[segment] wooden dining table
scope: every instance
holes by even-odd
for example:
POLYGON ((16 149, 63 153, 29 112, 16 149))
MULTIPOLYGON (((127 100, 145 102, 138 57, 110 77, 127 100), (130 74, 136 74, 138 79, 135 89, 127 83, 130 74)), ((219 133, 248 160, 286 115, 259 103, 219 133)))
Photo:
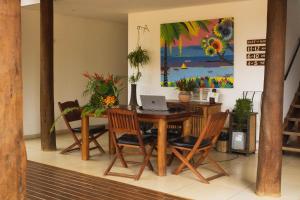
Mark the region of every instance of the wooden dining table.
MULTIPOLYGON (((157 147, 157 172, 159 176, 165 176, 166 174, 167 147, 167 126, 169 122, 183 122, 183 136, 187 136, 191 134, 192 122, 192 116, 193 112, 189 111, 152 111, 148 110, 136 109, 138 116, 139 121, 146 122, 151 122, 157 125, 158 130, 157 147)), ((82 160, 89 160, 89 117, 96 117, 93 115, 86 115, 82 117, 82 145, 81 150, 82 156, 82 160)), ((100 116, 103 118, 108 117, 105 115, 100 116)))

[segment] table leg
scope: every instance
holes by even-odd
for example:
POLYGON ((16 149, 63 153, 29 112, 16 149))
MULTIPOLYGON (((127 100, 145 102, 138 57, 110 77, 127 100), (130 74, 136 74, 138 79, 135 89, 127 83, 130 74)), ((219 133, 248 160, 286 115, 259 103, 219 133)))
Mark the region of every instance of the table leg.
POLYGON ((183 123, 183 136, 187 136, 191 135, 192 127, 192 118, 190 117, 186 119, 183 123))
POLYGON ((82 160, 89 160, 89 116, 83 116, 82 119, 82 143, 81 148, 82 160))
POLYGON ((167 121, 163 119, 160 119, 158 125, 158 133, 157 150, 157 154, 158 152, 157 159, 157 163, 158 175, 161 176, 165 176, 166 174, 166 159, 167 137, 167 121))

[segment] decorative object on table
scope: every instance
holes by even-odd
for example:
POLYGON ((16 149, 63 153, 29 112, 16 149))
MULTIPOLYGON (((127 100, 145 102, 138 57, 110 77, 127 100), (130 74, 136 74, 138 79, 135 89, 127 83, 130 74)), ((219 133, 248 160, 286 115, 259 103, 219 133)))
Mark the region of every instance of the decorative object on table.
POLYGON ((219 19, 203 20, 161 24, 161 32, 160 36, 161 46, 161 86, 166 87, 175 87, 177 81, 183 78, 192 78, 199 82, 200 87, 205 88, 233 88, 234 76, 234 18, 221 18, 219 19))
POLYGON ((205 102, 209 102, 208 95, 210 91, 211 93, 211 89, 209 88, 200 88, 200 101, 205 102))
POLYGON ((149 63, 150 59, 148 52, 148 51, 142 48, 140 42, 140 31, 143 30, 144 32, 149 30, 147 26, 141 27, 143 26, 138 26, 137 28, 138 32, 137 47, 132 51, 128 54, 128 59, 130 66, 136 70, 129 78, 129 82, 131 83, 131 92, 130 103, 128 103, 132 106, 138 106, 137 99, 136 89, 137 85, 136 86, 137 83, 140 79, 142 75, 140 68, 149 63))
POLYGON ((189 102, 191 99, 191 94, 197 86, 195 81, 192 79, 181 79, 176 82, 176 88, 180 91, 178 97, 181 102, 189 102))
POLYGON ((61 115, 57 117, 50 131, 53 130, 58 119, 67 114, 76 110, 80 110, 83 115, 92 114, 96 116, 96 117, 100 116, 109 108, 119 105, 119 95, 122 89, 121 77, 119 76, 109 75, 106 77, 97 73, 92 74, 86 73, 82 75, 89 80, 83 93, 84 96, 90 96, 90 99, 88 103, 81 107, 73 107, 65 109, 61 112, 61 115))
POLYGON ((219 95, 216 90, 217 89, 212 89, 212 91, 208 93, 208 97, 207 97, 210 103, 210 104, 214 104, 218 102, 219 100, 219 95))
POLYGON ((236 104, 234 110, 230 115, 229 131, 230 133, 230 152, 234 152, 243 153, 247 155, 251 153, 255 153, 256 149, 256 119, 257 113, 252 112, 253 102, 249 99, 244 97, 236 100, 236 104))

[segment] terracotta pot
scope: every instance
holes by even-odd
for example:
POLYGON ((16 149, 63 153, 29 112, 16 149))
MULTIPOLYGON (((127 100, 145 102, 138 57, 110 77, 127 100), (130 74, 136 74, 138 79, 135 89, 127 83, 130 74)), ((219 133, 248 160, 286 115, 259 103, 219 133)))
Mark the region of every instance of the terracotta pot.
POLYGON ((178 96, 179 100, 179 101, 184 102, 189 102, 191 99, 191 92, 189 91, 180 91, 178 96))

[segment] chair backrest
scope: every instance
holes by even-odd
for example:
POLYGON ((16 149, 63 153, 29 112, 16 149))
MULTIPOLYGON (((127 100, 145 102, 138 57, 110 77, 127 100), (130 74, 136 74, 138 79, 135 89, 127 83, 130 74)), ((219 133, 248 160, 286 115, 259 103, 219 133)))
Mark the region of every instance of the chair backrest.
POLYGON ((117 138, 117 135, 124 134, 124 133, 129 134, 137 135, 139 141, 142 141, 141 133, 140 129, 137 115, 136 111, 118 108, 112 108, 108 110, 108 112, 109 128, 111 133, 114 134, 114 137, 117 138))
POLYGON ((192 130, 191 134, 194 136, 200 137, 199 136, 199 132, 200 134, 202 126, 203 122, 203 108, 200 106, 195 106, 193 110, 195 112, 192 115, 192 130))
MULTIPOLYGON (((63 118, 65 122, 69 129, 72 129, 70 125, 70 122, 81 120, 81 111, 79 110, 74 110, 70 112, 64 115, 63 114, 63 118)), ((79 108, 79 105, 78 100, 74 100, 76 101, 69 101, 61 103, 62 102, 58 102, 59 107, 61 112, 62 112, 67 109, 74 108, 76 107, 79 108)))
POLYGON ((221 132, 224 127, 225 123, 229 113, 228 109, 226 112, 220 112, 212 114, 209 116, 207 122, 198 139, 195 145, 195 148, 198 148, 204 140, 210 143, 211 147, 212 146, 216 143, 221 132))

